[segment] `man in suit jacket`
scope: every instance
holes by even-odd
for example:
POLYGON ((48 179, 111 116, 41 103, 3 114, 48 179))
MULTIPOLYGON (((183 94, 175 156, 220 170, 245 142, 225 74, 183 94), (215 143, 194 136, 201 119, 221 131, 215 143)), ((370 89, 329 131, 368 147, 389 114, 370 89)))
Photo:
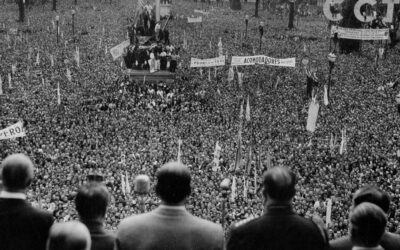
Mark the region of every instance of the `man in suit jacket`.
POLYGON ((232 227, 227 246, 227 250, 259 250, 263 249, 274 250, 322 250, 327 242, 326 233, 323 228, 313 222, 298 215, 294 212, 291 205, 295 192, 296 177, 289 169, 282 167, 274 167, 266 172, 263 178, 264 189, 263 194, 266 201, 266 213, 257 219, 242 221, 232 227))
POLYGON ((79 215, 80 220, 86 225, 89 230, 91 239, 91 250, 113 250, 115 236, 109 232, 104 229, 104 223, 106 212, 107 207, 110 199, 110 196, 106 186, 98 182, 90 182, 80 188, 75 199, 76 209, 79 215))
MULTIPOLYGON (((376 187, 370 186, 365 186, 357 191, 354 195, 353 202, 352 210, 360 204, 364 202, 369 202, 374 204, 378 206, 387 214, 389 210, 390 206, 390 199, 388 195, 384 192, 376 187)), ((380 245, 386 250, 400 250, 400 235, 399 235, 385 231, 380 241, 380 245)), ((354 246, 349 236, 345 236, 334 240, 329 241, 329 246, 331 250, 351 250, 354 246)))
POLYGON ((133 216, 125 219, 120 223, 116 241, 116 249, 121 250, 162 250, 220 250, 224 248, 224 237, 222 227, 209 221, 198 218, 190 214, 184 207, 185 201, 191 191, 190 183, 191 179, 190 173, 187 167, 181 163, 177 162, 172 162, 166 164, 160 168, 156 175, 157 176, 156 193, 162 201, 161 205, 151 212, 140 215, 133 216))
POLYGON ((32 181, 34 174, 34 169, 32 161, 26 156, 22 154, 15 154, 5 158, 1 165, 1 175, 4 189, 0 193, 0 250, 44 250, 49 232, 54 220, 51 214, 33 207, 26 200, 26 191, 32 181))

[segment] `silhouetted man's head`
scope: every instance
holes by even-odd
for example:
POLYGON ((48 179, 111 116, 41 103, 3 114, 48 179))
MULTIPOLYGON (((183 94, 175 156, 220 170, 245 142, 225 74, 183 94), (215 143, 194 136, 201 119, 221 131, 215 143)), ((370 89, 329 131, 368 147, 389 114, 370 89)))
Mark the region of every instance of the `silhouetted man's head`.
POLYGON ((293 172, 286 168, 282 167, 275 167, 270 169, 265 173, 263 178, 264 190, 263 194, 265 198, 269 198, 278 201, 290 201, 295 194, 295 190, 296 178, 293 172))
POLYGON ((387 193, 384 192, 380 189, 376 187, 372 186, 365 186, 356 191, 354 195, 353 200, 353 207, 355 207, 364 202, 369 202, 374 204, 378 206, 386 213, 388 213, 390 204, 390 199, 387 193))
POLYGON ((180 203, 184 201, 186 197, 190 195, 191 191, 190 183, 191 181, 190 171, 186 166, 179 162, 170 162, 161 167, 158 171, 156 175, 157 176, 156 193, 164 203, 172 205, 180 203))
POLYGON ((49 237, 47 241, 47 250, 90 250, 91 246, 91 240, 89 231, 85 225, 77 221, 71 221, 64 223, 57 223, 52 226, 49 233, 49 237))
POLYGON ((11 192, 24 192, 31 183, 34 176, 34 167, 32 162, 29 157, 23 154, 14 154, 9 156, 4 159, 1 165, 1 177, 3 184, 5 190, 11 192))
POLYGON ((378 246, 381 238, 385 230, 386 225, 387 221, 386 216, 384 212, 381 208, 374 204, 368 202, 364 202, 359 205, 355 207, 350 214, 350 233, 351 239, 354 245, 361 247, 374 247, 378 246))
POLYGON ((86 184, 80 188, 75 199, 76 209, 82 221, 103 220, 105 217, 107 207, 110 199, 110 195, 105 185, 97 182, 91 182, 86 184))

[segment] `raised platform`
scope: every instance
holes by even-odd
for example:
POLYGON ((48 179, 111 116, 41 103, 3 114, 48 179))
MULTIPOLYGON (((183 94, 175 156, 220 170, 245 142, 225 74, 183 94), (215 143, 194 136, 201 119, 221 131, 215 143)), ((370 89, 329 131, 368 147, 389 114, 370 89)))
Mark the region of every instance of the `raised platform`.
POLYGON ((146 81, 154 81, 158 82, 160 81, 171 82, 175 80, 175 73, 172 73, 168 71, 159 71, 152 73, 151 73, 147 70, 141 70, 127 69, 126 71, 125 69, 125 74, 129 76, 131 80, 136 80, 140 81, 140 80, 144 81, 144 77, 146 81))

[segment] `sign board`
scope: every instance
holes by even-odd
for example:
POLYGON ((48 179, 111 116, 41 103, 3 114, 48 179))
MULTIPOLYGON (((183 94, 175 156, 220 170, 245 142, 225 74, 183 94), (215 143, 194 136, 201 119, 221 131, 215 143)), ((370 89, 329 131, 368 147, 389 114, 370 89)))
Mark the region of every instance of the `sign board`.
POLYGON ((198 16, 200 17, 187 17, 188 23, 201 23, 202 21, 202 16, 198 16))
POLYGON ((259 64, 266 65, 274 66, 289 67, 295 67, 295 58, 291 58, 281 59, 273 58, 263 55, 258 55, 254 56, 233 56, 231 61, 231 65, 234 66, 243 66, 259 64))
POLYGON ((130 45, 130 41, 128 40, 127 40, 110 49, 110 52, 113 58, 113 60, 115 60, 123 55, 124 49, 130 45))
POLYGON ((389 39, 389 29, 357 29, 338 27, 332 27, 331 33, 333 37, 334 33, 338 33, 338 38, 346 39, 361 40, 385 40, 389 39))
POLYGON ((191 60, 190 67, 193 68, 210 67, 223 66, 225 65, 225 56, 219 56, 221 57, 205 59, 191 58, 191 60))

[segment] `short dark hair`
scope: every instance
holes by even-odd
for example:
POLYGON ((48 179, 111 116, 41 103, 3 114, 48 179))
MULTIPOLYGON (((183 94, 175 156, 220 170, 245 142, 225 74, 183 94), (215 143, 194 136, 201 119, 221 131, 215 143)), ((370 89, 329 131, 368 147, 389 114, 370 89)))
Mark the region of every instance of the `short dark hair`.
POLYGON ((385 230, 387 220, 384 212, 381 208, 376 205, 372 203, 367 202, 363 202, 355 208, 350 214, 350 233, 351 239, 354 245, 364 247, 376 247, 379 243, 382 236, 385 230))
POLYGON ((33 177, 33 171, 34 167, 32 162, 29 157, 23 154, 14 154, 9 156, 4 159, 1 165, 1 176, 5 190, 12 191, 18 190, 25 189, 31 184, 33 177))
POLYGON ((264 189, 263 194, 265 198, 267 195, 273 199, 279 201, 287 201, 291 199, 295 195, 295 191, 296 177, 294 173, 287 168, 283 167, 275 167, 270 169, 264 174, 263 181, 264 189))
POLYGON ((82 223, 77 221, 68 221, 70 222, 59 223, 53 224, 49 232, 49 237, 48 235, 46 250, 89 250, 91 246, 91 239, 89 231, 86 226, 82 223))
POLYGON ((190 172, 188 168, 183 164, 179 162, 171 162, 164 165, 160 168, 156 174, 157 179, 157 183, 155 189, 158 196, 166 203, 175 204, 183 201, 186 197, 190 195, 191 191, 191 185, 190 187, 191 179, 190 172))
POLYGON ((369 202, 374 204, 378 206, 386 213, 388 213, 390 205, 390 199, 389 195, 377 187, 371 186, 368 185, 363 187, 356 191, 354 195, 353 203, 355 207, 364 202, 369 202))
POLYGON ((105 185, 97 182, 89 182, 81 187, 78 192, 75 199, 76 209, 81 219, 86 220, 96 219, 105 217, 107 207, 110 199, 110 195, 105 185))

